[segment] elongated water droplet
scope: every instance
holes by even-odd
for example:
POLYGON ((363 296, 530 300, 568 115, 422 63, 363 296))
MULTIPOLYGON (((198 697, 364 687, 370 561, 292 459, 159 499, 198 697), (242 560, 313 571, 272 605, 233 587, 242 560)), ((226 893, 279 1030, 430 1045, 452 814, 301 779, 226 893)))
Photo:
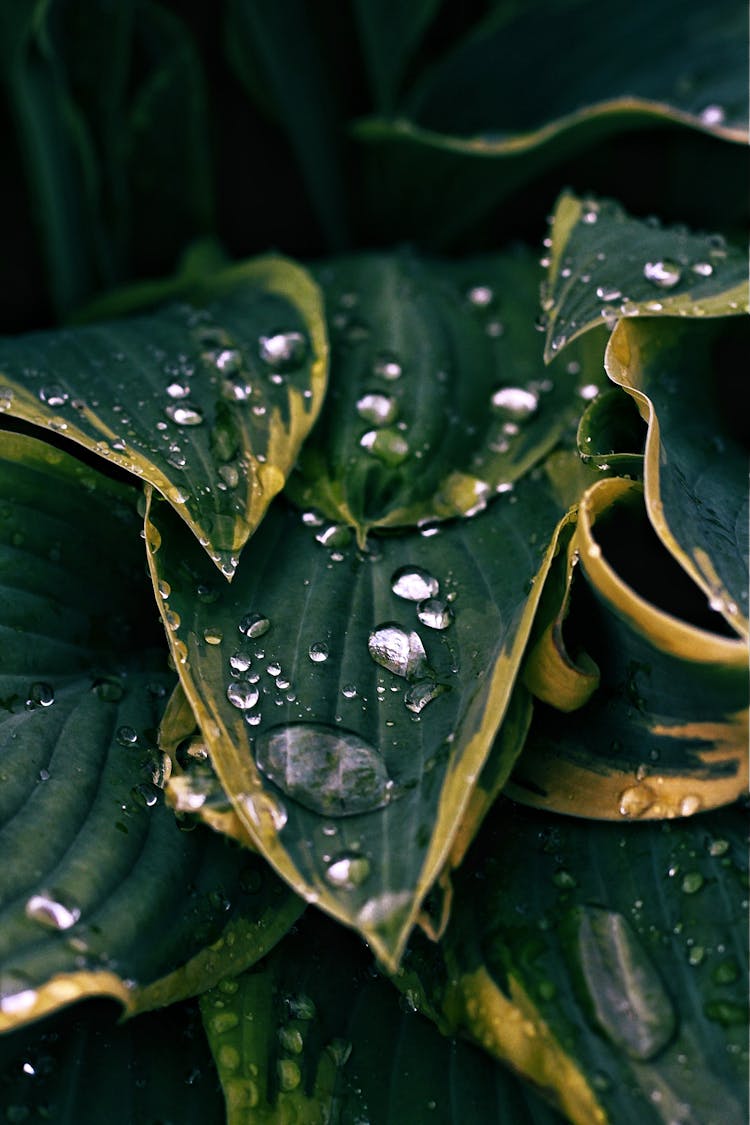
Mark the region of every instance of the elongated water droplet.
POLYGON ((223 632, 221 628, 216 626, 208 626, 203 631, 203 637, 207 644, 214 645, 220 644, 223 638, 223 632))
POLYGON ((332 860, 326 870, 326 879, 331 885, 341 889, 351 890, 361 885, 368 878, 371 869, 369 860, 365 856, 355 853, 347 853, 332 860))
POLYGON ((415 714, 420 714, 425 707, 440 695, 449 690, 447 686, 430 680, 425 680, 412 685, 404 694, 404 705, 415 714))
POLYGON ((644 266, 643 273, 645 278, 656 286, 666 289, 672 288, 680 282, 682 275, 680 267, 669 259, 652 262, 647 262, 644 266))
POLYGON ((419 675, 426 663, 426 653, 420 637, 415 631, 406 632, 400 625, 387 621, 370 632, 368 639, 368 650, 372 658, 376 663, 397 675, 409 679, 414 678, 419 675))
POLYGON ((403 566, 396 570, 391 577, 391 587, 394 594, 403 599, 414 602, 418 602, 437 595, 439 591, 439 581, 427 571, 417 566, 403 566))
POLYGON ((199 410, 191 406, 175 403, 171 403, 165 409, 166 415, 177 425, 188 427, 201 425, 203 422, 203 416, 199 410))
POLYGON ((276 371, 285 372, 296 370, 301 366, 305 359, 308 351, 308 341, 303 333, 295 330, 279 330, 267 336, 261 336, 259 340, 259 355, 264 363, 276 371))
POLYGON ((438 630, 446 630, 453 621, 453 611, 447 603, 437 598, 428 598, 418 604, 417 615, 421 623, 430 628, 438 630))
POLYGON ((42 387, 39 392, 39 397, 42 402, 51 407, 57 408, 66 404, 69 399, 68 393, 61 387, 57 385, 52 385, 48 387, 42 387))
POLYGON ((396 399, 391 396, 379 393, 367 393, 359 398, 357 402, 357 412, 362 419, 376 426, 385 426, 394 421, 398 412, 398 404, 396 399))
POLYGON ((257 704, 259 697, 259 691, 257 687, 248 681, 242 680, 237 680, 230 683, 227 687, 226 692, 227 698, 232 705, 242 711, 250 710, 257 704))
POLYGON ((255 748, 256 763, 261 772, 288 796, 312 811, 328 816, 348 816, 378 808, 388 803, 392 788, 383 759, 369 743, 353 732, 316 723, 296 723, 273 728, 258 737, 255 748))
POLYGON ((257 638, 268 632, 270 628, 270 622, 268 618, 261 614, 257 613, 247 613, 241 620, 238 627, 239 631, 250 638, 257 638))
POLYGON ((519 421, 527 418, 534 414, 538 406, 538 396, 533 392, 521 387, 509 387, 505 386, 495 391, 491 398, 491 404, 494 410, 509 418, 519 421))
POLYGON ((597 287, 596 292, 597 299, 607 302, 616 301, 622 297, 621 291, 615 287, 606 285, 597 287))
POLYGON ((657 971, 638 937, 621 914, 594 907, 587 907, 580 910, 577 943, 578 957, 590 1003, 597 1023, 613 1043, 633 1059, 647 1060, 658 1054, 673 1037, 676 1027, 675 1011, 657 971))
POLYGON ((50 929, 57 930, 67 930, 76 924, 82 914, 79 908, 59 901, 54 895, 44 892, 31 896, 28 900, 25 907, 26 916, 31 919, 50 929))
POLYGON ((710 277, 714 271, 714 266, 709 262, 701 261, 693 264, 691 268, 693 273, 701 277, 710 277))
POLYGON ((347 547, 351 543, 352 535, 352 531, 348 526, 341 524, 335 524, 327 526, 315 535, 315 540, 322 545, 334 549, 342 549, 347 547))

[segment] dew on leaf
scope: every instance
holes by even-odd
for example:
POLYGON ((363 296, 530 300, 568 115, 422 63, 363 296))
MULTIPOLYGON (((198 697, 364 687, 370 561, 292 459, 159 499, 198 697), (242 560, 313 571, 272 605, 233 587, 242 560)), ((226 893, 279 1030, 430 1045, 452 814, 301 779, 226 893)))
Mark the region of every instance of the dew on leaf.
POLYGON ((606 302, 616 301, 622 297, 621 291, 614 286, 597 286, 596 293, 597 298, 606 302))
POLYGON ((46 708, 55 703, 55 695, 54 688, 49 683, 41 681, 37 681, 31 684, 27 705, 36 706, 40 706, 46 708))
POLYGON ((467 291, 466 296, 467 301, 476 308, 485 308, 492 304, 494 297, 494 292, 489 286, 483 285, 474 285, 467 291))
POLYGON ((189 427, 197 426, 203 424, 203 415, 197 408, 178 403, 171 403, 165 409, 166 415, 176 424, 180 426, 189 427))
POLYGON ((166 392, 168 397, 174 400, 180 400, 189 396, 190 392, 190 385, 178 381, 174 381, 166 386, 166 392))
POLYGON ((360 440, 361 447, 390 467, 394 467, 400 464, 409 456, 410 448, 406 439, 398 430, 391 428, 367 431, 360 440))
POLYGON ((269 335, 259 337, 258 349, 261 360, 269 367, 276 371, 287 372, 298 369, 306 359, 308 351, 308 341, 304 334, 295 330, 278 330, 269 335))
POLYGON ((251 665, 251 658, 245 653, 239 651, 232 654, 229 659, 230 668, 235 672, 240 674, 248 671, 251 665))
POLYGON ((419 715, 425 707, 440 695, 449 690, 447 685, 437 683, 431 680, 424 680, 411 685, 404 694, 404 703, 408 710, 419 715))
POLYGON ((250 638, 258 638, 268 632, 270 628, 270 619, 259 613, 247 613, 241 620, 238 627, 240 632, 250 638))
POLYGON ((50 385, 39 390, 39 399, 48 406, 56 408, 63 406, 68 402, 69 398, 68 392, 58 385, 50 385))
POLYGON ((326 879, 331 885, 340 889, 350 890, 362 885, 369 876, 370 872, 370 862, 366 857, 356 853, 346 853, 335 858, 331 861, 326 870, 326 879))
POLYGON ((714 271, 714 266, 709 262, 701 261, 693 264, 691 268, 693 273, 700 277, 710 277, 714 271))
POLYGON ((354 732, 317 723, 292 723, 273 728, 260 734, 255 744, 256 763, 260 771, 289 797, 306 808, 325 816, 348 816, 371 811, 387 804, 391 797, 392 787, 383 759, 371 745, 354 732))
POLYGON ((418 602, 437 595, 439 591, 439 584, 438 579, 424 569, 417 566, 402 566, 395 571, 391 577, 391 587, 394 594, 403 599, 414 602, 418 602))
POLYGON ((394 354, 386 352, 382 352, 377 355, 374 362, 372 371, 374 376, 383 378, 389 381, 393 381, 401 377, 402 373, 402 365, 394 354))
POLYGON ((376 663, 397 675, 411 680, 419 675, 426 663, 426 653, 420 637, 415 631, 405 631, 398 623, 386 622, 371 631, 368 638, 368 652, 376 663))
POLYGON ((672 288, 679 283, 682 277, 682 272, 678 264, 667 259, 645 263, 643 270, 644 278, 660 288, 668 289, 672 288))
POLYGON ((356 407, 358 415, 364 420, 375 426, 386 426, 395 420, 398 412, 398 404, 396 399, 389 395, 375 392, 363 394, 357 401, 356 407))
POLYGON ((710 104, 701 111, 699 116, 700 120, 703 125, 712 126, 720 125, 724 123, 726 115, 724 108, 718 104, 710 104))
POLYGON ((532 391, 520 387, 506 386, 498 389, 491 395, 491 404, 494 410, 506 417, 518 421, 523 420, 533 415, 538 406, 538 396, 532 391))
POLYGON ((56 896, 43 892, 31 896, 27 901, 25 907, 25 913, 28 918, 50 929, 61 931, 69 929, 77 923, 81 914, 80 909, 76 906, 59 901, 56 896))
POLYGON ((329 650, 327 645, 322 642, 314 642, 310 647, 308 653, 310 660, 315 663, 321 663, 327 661, 329 654, 329 650))
POLYGON ((229 683, 226 689, 226 697, 233 706, 242 711, 246 711, 252 709, 257 704, 260 692, 256 686, 245 680, 236 680, 229 683))
POLYGON ((445 630, 450 626, 453 620, 453 611, 448 603, 438 598, 428 598, 418 604, 417 615, 422 624, 432 629, 439 630, 445 630))

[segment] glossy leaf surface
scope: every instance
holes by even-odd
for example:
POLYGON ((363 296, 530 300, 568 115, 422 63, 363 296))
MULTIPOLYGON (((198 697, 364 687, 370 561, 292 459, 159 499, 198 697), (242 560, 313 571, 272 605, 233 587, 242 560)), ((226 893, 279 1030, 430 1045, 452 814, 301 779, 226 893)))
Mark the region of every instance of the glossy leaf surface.
POLYGON ((562 194, 552 219, 546 297, 543 305, 547 312, 545 355, 547 361, 579 335, 603 322, 612 328, 621 317, 720 317, 748 313, 747 256, 719 235, 692 233, 683 227, 664 227, 656 221, 630 218, 616 202, 562 194))
POLYGON ((203 559, 164 504, 151 508, 147 527, 151 564, 182 685, 198 720, 218 777, 252 839, 299 894, 361 931, 385 963, 395 964, 426 892, 444 864, 473 787, 507 707, 558 523, 571 503, 565 465, 551 461, 549 471, 531 475, 473 519, 448 524, 437 534, 384 538, 371 553, 360 553, 334 525, 311 526, 281 502, 272 508, 244 555, 231 588, 212 580, 203 559))
MULTIPOLYGON (((102 476, 71 457, 34 439, 2 434, 0 486, 0 632, 3 638, 0 671, 0 843, 14 862, 4 865, 0 882, 0 1028, 6 1029, 90 994, 113 995, 131 1010, 149 1003, 140 989, 182 967, 219 939, 230 923, 245 964, 262 955, 293 920, 287 897, 276 879, 248 854, 205 832, 182 833, 161 794, 170 764, 156 747, 156 728, 174 675, 166 670, 167 654, 144 571, 143 550, 134 492, 102 476), (81 546, 96 542, 96 555, 81 546)), ((214 980, 205 961, 191 967, 191 989, 214 980)), ((183 985, 162 990, 162 1002, 191 992, 183 985)))
POLYGON ((193 288, 189 296, 150 315, 0 340, 0 407, 8 413, 73 440, 157 487, 180 513, 226 577, 231 579, 239 552, 284 481, 320 407, 326 380, 326 344, 318 291, 303 268, 276 256, 234 267, 193 288))

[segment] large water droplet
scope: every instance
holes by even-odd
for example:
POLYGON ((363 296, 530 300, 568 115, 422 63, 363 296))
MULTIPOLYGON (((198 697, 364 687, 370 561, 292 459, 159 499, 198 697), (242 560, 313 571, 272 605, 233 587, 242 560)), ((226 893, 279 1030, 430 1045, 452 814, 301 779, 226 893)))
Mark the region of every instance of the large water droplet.
POLYGON ((331 885, 341 889, 351 890, 361 885, 368 878, 371 869, 369 860, 365 856, 355 853, 349 853, 336 857, 326 869, 326 879, 331 885))
POLYGON ((430 628, 438 630, 446 630, 453 621, 453 612, 449 604, 437 598, 428 598, 418 604, 417 615, 421 623, 430 628))
POLYGON ((449 690, 447 686, 430 680, 425 680, 412 685, 404 694, 404 705, 415 714, 420 714, 425 707, 440 695, 449 690))
POLYGON ((255 752, 257 767, 288 796, 312 811, 329 816, 347 816, 366 812, 384 806, 390 799, 392 788, 383 759, 369 743, 353 732, 316 723, 297 723, 273 728, 260 735, 256 742, 255 752))
POLYGON ((261 614, 257 613, 248 613, 241 620, 238 627, 240 632, 251 638, 257 638, 267 633, 270 628, 270 622, 268 618, 261 614))
POLYGON ((31 896, 26 903, 25 910, 26 916, 46 927, 55 930, 67 930, 76 924, 82 914, 79 908, 59 901, 54 895, 43 892, 31 896))
POLYGON ((393 593, 399 597, 412 602, 420 602, 428 598, 436 596, 439 591, 439 582, 435 577, 425 570, 416 566, 403 566, 396 570, 391 577, 391 585, 393 593))
POLYGON ((250 710, 257 704, 259 697, 259 691, 257 687, 248 681, 242 680, 237 680, 230 683, 227 687, 226 692, 227 698, 232 705, 242 711, 250 710))
POLYGON ((291 330, 279 330, 267 336, 261 336, 259 340, 259 354, 264 363, 276 371, 288 372, 298 369, 305 360, 308 350, 308 342, 306 337, 302 332, 291 330))
POLYGON ((621 815, 636 818, 641 816, 652 807, 657 798, 655 791, 646 784, 640 784, 626 788, 620 794, 618 800, 618 807, 621 815))
POLYGON ((359 398, 356 405, 359 416, 364 420, 376 426, 385 426, 394 421, 398 412, 398 404, 396 399, 391 396, 379 393, 367 393, 359 398))
POLYGON ((370 632, 368 639, 368 650, 372 658, 376 663, 399 676, 409 679, 417 677, 424 668, 426 661, 426 653, 421 639, 415 631, 407 632, 396 623, 386 622, 370 632))
POLYGON ((491 398, 492 408, 507 417, 518 421, 523 420, 533 415, 538 406, 538 396, 533 392, 524 388, 506 386, 495 391, 491 398))
POLYGON ((203 423, 203 416, 199 410, 193 407, 187 405, 176 403, 171 403, 165 409, 165 413, 175 424, 186 427, 193 426, 197 426, 203 423))
POLYGON ((676 1016, 672 1003, 656 970, 638 937, 621 914, 594 907, 581 908, 578 921, 577 949, 580 966, 595 1020, 611 1041, 633 1059, 647 1060, 658 1054, 672 1038, 676 1027, 676 1016))
POLYGON ((58 385, 52 385, 47 387, 42 387, 39 391, 39 397, 42 402, 51 407, 57 408, 67 404, 69 397, 68 392, 58 385))
POLYGON ((682 276, 682 272, 679 266, 671 260, 666 259, 646 263, 643 270, 644 278, 661 288, 667 289, 672 288, 680 282, 682 276))

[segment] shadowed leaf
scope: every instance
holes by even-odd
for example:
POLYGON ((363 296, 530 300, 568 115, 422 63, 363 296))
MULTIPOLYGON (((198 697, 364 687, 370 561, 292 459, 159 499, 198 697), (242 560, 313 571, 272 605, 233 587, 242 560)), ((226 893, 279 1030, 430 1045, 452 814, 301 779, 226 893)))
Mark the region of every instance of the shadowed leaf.
POLYGON ((318 290, 305 271, 284 258, 267 257, 230 268, 191 289, 185 300, 145 316, 0 340, 0 409, 73 440, 157 487, 178 511, 227 578, 231 578, 240 551, 284 481, 321 406, 326 380, 326 343, 318 290))

